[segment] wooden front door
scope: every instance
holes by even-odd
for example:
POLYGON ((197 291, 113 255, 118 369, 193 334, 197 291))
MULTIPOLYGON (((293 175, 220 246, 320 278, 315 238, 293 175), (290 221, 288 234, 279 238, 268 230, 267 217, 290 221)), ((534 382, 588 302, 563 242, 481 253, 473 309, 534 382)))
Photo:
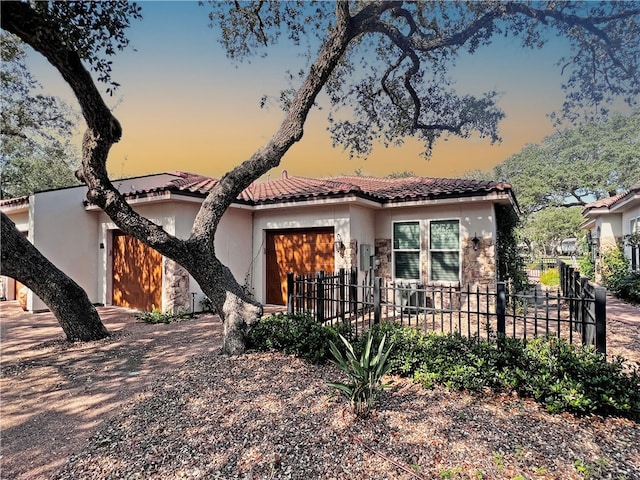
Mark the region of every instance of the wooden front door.
POLYGON ((267 265, 266 278, 266 304, 287 305, 287 273, 292 272, 297 275, 315 273, 320 270, 332 273, 334 272, 334 235, 333 228, 324 228, 320 229, 275 231, 267 232, 266 239, 266 261, 267 265))
POLYGON ((113 235, 113 271, 113 287, 112 304, 114 305, 146 311, 151 311, 155 308, 160 310, 162 306, 162 255, 133 237, 127 235, 122 232, 116 231, 113 235))

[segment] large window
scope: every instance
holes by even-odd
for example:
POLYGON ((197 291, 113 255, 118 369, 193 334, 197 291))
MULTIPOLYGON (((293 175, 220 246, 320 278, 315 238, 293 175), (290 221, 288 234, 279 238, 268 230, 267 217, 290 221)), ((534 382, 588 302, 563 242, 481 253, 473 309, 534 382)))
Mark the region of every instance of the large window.
POLYGON ((430 281, 454 282, 458 282, 460 274, 460 253, 459 220, 430 221, 430 240, 429 244, 430 252, 430 281))
POLYGON ((420 280, 420 226, 418 222, 401 222, 393 224, 394 276, 399 279, 411 279, 420 280))

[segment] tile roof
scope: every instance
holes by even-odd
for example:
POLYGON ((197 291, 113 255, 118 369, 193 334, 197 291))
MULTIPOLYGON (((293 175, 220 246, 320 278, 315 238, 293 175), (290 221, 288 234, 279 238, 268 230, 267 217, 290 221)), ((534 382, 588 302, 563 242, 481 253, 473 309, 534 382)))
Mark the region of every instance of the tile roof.
MULTIPOLYGON (((410 200, 419 200, 479 195, 484 195, 494 192, 511 192, 511 185, 507 183, 488 181, 419 177, 388 178, 353 176, 341 176, 321 178, 289 177, 284 173, 282 178, 253 183, 239 195, 238 200, 244 203, 255 204, 265 204, 314 198, 333 198, 354 195, 375 200, 383 203, 410 200)), ((186 172, 168 172, 176 177, 165 183, 152 188, 127 193, 127 196, 137 196, 166 191, 193 194, 199 196, 205 196, 218 184, 218 179, 186 172)))
POLYGON ((15 207, 19 206, 28 205, 29 203, 29 196, 20 196, 22 197, 17 197, 13 198, 5 199, 0 200, 0 207, 15 207))
POLYGON ((605 208, 609 209, 613 206, 629 196, 640 192, 640 182, 631 186, 627 191, 619 193, 616 195, 599 199, 584 206, 582 213, 583 215, 591 210, 596 209, 605 208))
MULTIPOLYGON (((487 181, 420 177, 386 178, 354 176, 341 176, 321 178, 290 177, 284 172, 282 178, 253 183, 239 195, 238 201, 249 204, 268 204, 286 201, 304 200, 314 198, 338 198, 352 195, 377 201, 381 203, 459 197, 477 195, 484 195, 494 192, 511 192, 510 184, 487 181)), ((219 183, 218 179, 187 172, 175 171, 164 174, 161 182, 148 188, 124 192, 125 197, 142 197, 171 192, 204 197, 219 183), (167 181, 166 174, 174 177, 167 181)))
POLYGON ((383 203, 387 202, 444 198, 478 195, 484 195, 494 192, 511 192, 511 186, 506 183, 459 179, 428 178, 423 177, 387 178, 352 176, 341 176, 322 178, 290 177, 254 183, 240 194, 240 199, 256 204, 321 197, 336 197, 348 195, 354 195, 379 201, 383 203))

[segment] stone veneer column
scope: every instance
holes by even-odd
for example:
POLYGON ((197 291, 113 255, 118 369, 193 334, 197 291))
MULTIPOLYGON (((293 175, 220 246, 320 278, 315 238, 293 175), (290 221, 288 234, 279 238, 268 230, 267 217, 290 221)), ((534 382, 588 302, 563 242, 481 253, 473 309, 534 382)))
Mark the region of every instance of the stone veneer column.
POLYGON ((176 314, 182 312, 190 312, 191 308, 190 302, 189 285, 189 276, 188 271, 174 261, 163 256, 163 290, 162 294, 163 310, 164 313, 176 314))
POLYGON ((461 281, 463 287, 467 285, 486 287, 487 285, 495 289, 496 275, 496 269, 495 246, 491 240, 484 238, 481 239, 477 250, 473 249, 471 238, 465 238, 463 241, 463 250, 461 281))
POLYGON ((374 275, 390 281, 392 280, 392 243, 391 239, 375 239, 375 260, 380 263, 374 269, 374 275))

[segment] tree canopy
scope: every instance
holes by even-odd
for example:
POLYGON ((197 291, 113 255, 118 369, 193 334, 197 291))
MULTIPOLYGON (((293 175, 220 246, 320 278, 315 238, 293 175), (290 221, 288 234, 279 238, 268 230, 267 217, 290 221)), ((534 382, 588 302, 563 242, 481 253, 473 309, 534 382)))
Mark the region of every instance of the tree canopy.
POLYGON ((605 121, 593 122, 560 131, 545 138, 541 144, 532 144, 495 167, 492 176, 496 179, 507 181, 512 184, 521 207, 525 214, 536 212, 548 207, 558 207, 583 206, 596 199, 613 195, 640 181, 640 110, 635 110, 629 117, 617 114, 605 121))
MULTIPOLYGON (((552 116, 558 121, 592 120, 606 114, 611 101, 622 99, 636 106, 640 95, 639 51, 635 39, 639 34, 637 20, 640 10, 636 2, 621 4, 613 2, 564 2, 560 4, 536 2, 448 2, 390 2, 344 3, 345 12, 349 15, 353 34, 343 55, 327 80, 325 88, 331 103, 329 116, 334 143, 342 145, 355 154, 368 154, 377 140, 386 144, 401 144, 407 136, 416 136, 425 142, 425 153, 429 155, 435 140, 446 133, 468 138, 474 132, 495 141, 500 139, 498 124, 505 114, 497 107, 498 92, 489 91, 478 97, 458 92, 449 72, 463 51, 473 53, 481 46, 488 45, 498 36, 511 38, 527 49, 538 49, 556 35, 568 39, 573 50, 570 58, 557 58, 566 79, 563 86, 567 94, 565 101, 552 116)), ((332 29, 335 18, 334 5, 327 2, 281 2, 240 3, 231 8, 227 2, 212 2, 211 25, 220 29, 223 45, 231 59, 244 59, 253 54, 267 54, 269 46, 285 35, 296 45, 314 35, 322 38, 332 29)), ((292 85, 280 94, 283 108, 289 109, 305 71, 291 75, 292 85)))
POLYGON ((9 198, 28 194, 38 190, 67 186, 76 183, 74 172, 80 164, 79 154, 70 143, 77 116, 70 107, 58 98, 37 93, 39 84, 26 67, 25 59, 26 55, 22 43, 13 35, 3 32, 0 36, 0 53, 2 61, 0 68, 0 98, 3 106, 0 115, 0 174, 2 178, 0 185, 0 198, 9 198))

